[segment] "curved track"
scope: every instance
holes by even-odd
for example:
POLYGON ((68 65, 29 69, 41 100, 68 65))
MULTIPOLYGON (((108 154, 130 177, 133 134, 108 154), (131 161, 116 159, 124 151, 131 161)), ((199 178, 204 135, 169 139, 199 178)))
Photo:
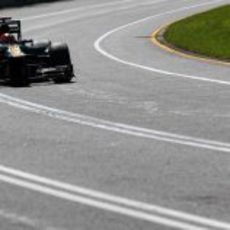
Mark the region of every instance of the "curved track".
POLYGON ((65 230, 86 229, 230 229, 230 222, 229 181, 228 183, 230 150, 229 129, 230 112, 229 103, 230 92, 229 67, 187 59, 165 52, 151 43, 149 37, 158 27, 182 17, 223 4, 229 1, 142 0, 115 0, 111 1, 83 0, 74 0, 23 8, 6 10, 1 13, 23 19, 25 36, 41 39, 48 38, 54 41, 66 41, 71 47, 73 61, 78 75, 77 81, 71 84, 56 85, 49 83, 37 83, 28 88, 12 88, 1 85, 0 100, 1 113, 0 144, 0 179, 1 183, 0 192, 0 226, 5 229, 61 229, 65 230))

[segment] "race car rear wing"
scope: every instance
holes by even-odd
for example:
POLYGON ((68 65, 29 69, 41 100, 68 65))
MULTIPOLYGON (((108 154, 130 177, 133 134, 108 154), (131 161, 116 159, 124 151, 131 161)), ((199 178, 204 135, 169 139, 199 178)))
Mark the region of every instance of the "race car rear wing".
POLYGON ((20 41, 21 39, 21 21, 19 20, 12 20, 11 17, 0 17, 0 26, 4 24, 7 24, 9 27, 9 31, 10 29, 9 33, 17 36, 17 40, 20 41))

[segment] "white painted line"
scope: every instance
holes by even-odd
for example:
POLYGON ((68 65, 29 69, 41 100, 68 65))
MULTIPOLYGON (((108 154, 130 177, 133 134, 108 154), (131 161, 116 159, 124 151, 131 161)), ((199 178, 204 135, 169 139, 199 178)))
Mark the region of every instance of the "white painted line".
MULTIPOLYGON (((230 81, 226 81, 215 79, 198 76, 189 75, 180 73, 172 72, 152 67, 150 67, 135 63, 127 61, 115 56, 104 49, 102 47, 102 42, 109 37, 115 33, 123 30, 131 26, 142 23, 151 19, 152 19, 180 12, 185 11, 203 6, 215 4, 219 2, 222 2, 224 0, 213 0, 215 1, 210 1, 205 3, 201 3, 196 5, 184 7, 178 9, 172 10, 142 19, 132 22, 114 29, 106 33, 96 40, 94 44, 94 48, 100 53, 104 56, 114 61, 130 66, 157 73, 172 77, 189 79, 201 81, 218 84, 230 86, 230 81)), ((161 77, 163 76, 158 76, 161 77)))
MULTIPOLYGON (((227 143, 209 140, 182 135, 173 134, 168 132, 164 132, 156 130, 142 128, 108 121, 87 116, 79 114, 48 107, 11 97, 4 94, 0 94, 0 102, 22 109, 27 110, 48 116, 54 118, 92 127, 125 134, 139 137, 152 139, 166 142, 194 147, 207 149, 217 151, 225 152, 230 153, 230 143, 227 143)), ((223 0, 216 0, 208 3, 204 3, 193 6, 185 7, 175 10, 170 11, 133 22, 115 29, 107 33, 100 38, 95 42, 95 48, 104 55, 112 59, 122 63, 148 70, 162 73, 166 73, 169 75, 179 75, 174 73, 169 72, 165 72, 162 70, 158 70, 128 62, 119 59, 109 54, 100 47, 100 43, 110 35, 129 26, 148 20, 151 18, 162 16, 166 14, 169 14, 201 6, 212 4, 222 1, 223 0)), ((202 79, 208 81, 217 81, 215 80, 205 79, 193 76, 192 78, 202 79)), ((66 11, 61 12, 56 12, 57 16, 60 13, 66 13, 66 11)), ((40 15, 40 17, 46 17, 46 15, 40 15)), ((224 84, 230 84, 230 82, 224 82, 224 84)), ((218 81, 218 83, 223 83, 222 81, 218 81)), ((160 2, 158 0, 153 3, 160 2)), ((54 15, 55 13, 51 14, 54 15)))
POLYGON ((74 202, 104 210, 120 214, 134 218, 162 225, 179 229, 186 230, 184 229, 191 230, 208 230, 204 227, 199 227, 191 224, 180 221, 173 220, 152 214, 147 213, 124 207, 114 204, 101 201, 98 201, 94 199, 85 197, 67 192, 51 188, 41 185, 15 178, 3 175, 0 175, 0 181, 20 187, 35 191, 44 194, 74 202))
POLYGON ((23 30, 24 32, 28 32, 35 31, 40 29, 44 29, 59 25, 63 23, 65 23, 73 21, 80 18, 84 17, 84 16, 76 14, 70 17, 68 14, 86 10, 90 10, 110 6, 116 6, 121 5, 120 8, 115 8, 115 7, 108 10, 102 11, 98 10, 94 10, 92 15, 94 16, 112 12, 130 9, 130 8, 134 8, 138 6, 146 5, 146 4, 151 5, 158 4, 156 3, 168 1, 169 0, 156 0, 153 2, 149 2, 143 3, 141 2, 133 3, 132 4, 133 0, 129 1, 130 0, 123 0, 125 1, 120 1, 109 3, 99 4, 87 6, 79 7, 71 9, 44 14, 23 18, 20 20, 25 21, 29 21, 44 18, 57 16, 61 15, 65 15, 69 17, 58 18, 57 20, 56 20, 52 22, 47 22, 47 20, 45 24, 40 23, 39 25, 33 25, 33 26, 23 30), (126 3, 130 3, 130 4, 126 6, 124 4, 126 3))
POLYGON ((52 12, 44 14, 43 14, 21 18, 22 21, 27 21, 39 19, 44 18, 56 16, 72 13, 74 13, 78 11, 80 11, 94 9, 102 7, 120 5, 127 3, 125 2, 130 2, 130 0, 124 0, 122 1, 111 2, 109 3, 95 4, 87 6, 83 6, 75 8, 68 9, 64 10, 61 10, 56 12, 52 12))
MULTIPOLYGON (((230 229, 230 224, 223 222, 209 219, 157 206, 147 204, 95 191, 49 179, 30 174, 20 171, 8 168, 4 166, 0 166, 0 171, 11 175, 0 175, 0 180, 7 183, 38 192, 71 201, 113 212, 167 226, 181 229, 198 230, 204 230, 208 228, 198 226, 184 222, 185 221, 192 222, 213 228, 226 229, 230 229), (151 214, 150 212, 155 212, 158 214, 151 214), (78 193, 82 195, 76 195, 75 193, 78 193), (129 207, 123 207, 123 205, 127 206, 129 207), (178 219, 180 220, 174 220, 174 218, 178 219), (102 201, 96 200, 101 199, 102 201)), ((19 108, 46 115, 51 117, 89 126, 126 134, 170 142, 175 143, 221 151, 230 152, 229 143, 225 143, 206 140, 154 130, 145 129, 118 123, 111 122, 78 114, 52 108, 11 97, 0 93, 0 100, 4 103, 19 108)))
POLYGON ((53 118, 91 127, 124 134, 134 136, 156 140, 166 142, 199 148, 207 149, 217 151, 223 152, 230 153, 230 143, 226 143, 222 142, 203 139, 193 137, 189 136, 175 134, 151 129, 147 129, 129 125, 109 121, 79 114, 57 109, 34 103, 19 99, 0 93, 0 102, 7 104, 11 106, 33 112, 47 116, 53 118))
POLYGON ((0 176, 5 174, 10 177, 16 177, 22 180, 26 180, 34 183, 43 185, 44 186, 48 186, 58 190, 66 191, 83 196, 89 197, 92 199, 101 200, 104 202, 116 203, 114 204, 119 205, 125 206, 132 209, 146 211, 144 212, 149 212, 154 213, 158 215, 165 216, 171 218, 196 224, 197 225, 203 225, 223 229, 230 229, 230 223, 227 223, 198 216, 179 211, 174 210, 162 207, 141 202, 121 197, 108 194, 70 184, 51 179, 39 176, 29 173, 4 166, 0 164, 0 176))
MULTIPOLYGON (((125 0, 121 1, 117 1, 108 3, 96 4, 86 6, 82 6, 74 8, 62 10, 54 12, 32 16, 24 17, 26 18, 21 18, 22 21, 29 21, 39 19, 47 18, 55 16, 63 15, 73 13, 80 11, 82 11, 94 9, 110 6, 114 6, 121 5, 134 2, 134 0, 125 0)), ((168 0, 154 0, 156 1, 145 2, 147 3, 137 2, 138 3, 131 5, 135 7, 136 6, 148 4, 149 5, 155 4, 161 2, 170 1, 168 0)))

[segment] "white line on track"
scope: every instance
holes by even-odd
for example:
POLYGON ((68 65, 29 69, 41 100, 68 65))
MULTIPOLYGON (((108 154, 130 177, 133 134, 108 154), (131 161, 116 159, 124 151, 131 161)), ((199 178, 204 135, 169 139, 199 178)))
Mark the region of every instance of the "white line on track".
POLYGON ((28 32, 35 31, 41 29, 49 28, 54 26, 61 25, 59 24, 70 22, 80 18, 85 17, 85 14, 83 15, 74 14, 73 16, 69 17, 69 14, 93 9, 93 16, 99 15, 112 12, 130 9, 139 6, 148 5, 152 5, 163 2, 167 1, 169 0, 158 0, 147 2, 139 2, 135 3, 134 0, 122 0, 124 1, 120 1, 109 3, 97 4, 88 6, 84 6, 71 9, 63 10, 55 12, 33 16, 25 17, 26 18, 21 18, 22 21, 28 21, 35 20, 43 18, 52 17, 63 15, 67 15, 68 17, 69 18, 66 17, 58 19, 51 23, 46 21, 45 24, 34 25, 30 28, 24 29, 24 32, 28 32), (102 9, 109 6, 119 6, 120 4, 120 8, 105 9, 105 11, 99 11, 102 9), (127 6, 126 3, 130 3, 127 6))
MULTIPOLYGON (((21 20, 26 21, 27 21, 52 17, 55 16, 63 15, 71 13, 75 13, 75 12, 88 10, 95 9, 103 7, 112 6, 122 5, 127 3, 131 3, 135 1, 133 0, 124 0, 122 1, 118 1, 107 3, 97 4, 86 6, 82 6, 65 10, 61 10, 56 12, 51 12, 49 13, 32 16, 24 17, 26 18, 21 18, 21 20)), ((161 2, 170 1, 168 0, 157 0, 144 3, 139 2, 131 6, 144 5, 146 4, 151 5, 156 4, 161 2)))
MULTIPOLYGON (((0 180, 4 182, 45 194, 57 197, 74 202, 80 203, 117 213, 136 218, 167 226, 174 227, 181 229, 197 230, 214 229, 230 229, 230 223, 205 218, 178 211, 144 203, 99 192, 49 179, 13 169, 4 166, 0 166, 0 180)), ((108 121, 52 108, 12 97, 4 94, 0 94, 0 102, 25 110, 41 114, 54 118, 102 129, 140 137, 190 146, 226 152, 230 152, 230 144, 214 141, 207 140, 165 132, 154 130, 146 129, 108 121)), ((155 69, 124 61, 109 54, 100 47, 100 43, 106 38, 117 31, 124 29, 129 26, 146 21, 151 18, 163 16, 163 14, 152 16, 126 25, 109 32, 100 38, 95 44, 96 49, 107 57, 124 64, 167 75, 206 81, 220 84, 229 85, 229 82, 191 76, 155 69)), ((201 4, 191 7, 185 7, 180 9, 167 12, 165 14, 173 13, 208 4, 213 4, 221 1, 214 1, 205 4, 201 4)))
POLYGON ((201 230, 208 229, 230 229, 230 223, 223 222, 202 217, 166 208, 120 197, 88 189, 54 180, 17 170, 1 165, 0 166, 0 181, 42 193, 74 202, 78 203, 121 214, 143 220, 181 229, 201 230))
POLYGON ((7 104, 14 107, 26 110, 32 112, 40 114, 53 118, 70 122, 91 127, 124 134, 138 137, 145 138, 166 142, 199 148, 207 149, 217 151, 223 152, 230 153, 230 143, 227 143, 216 141, 202 139, 189 136, 175 134, 151 129, 147 129, 120 123, 117 123, 80 114, 69 112, 63 110, 57 109, 19 99, 0 93, 0 102, 7 104))
POLYGON ((153 214, 149 214, 141 211, 138 211, 124 207, 119 206, 115 204, 111 204, 106 202, 98 201, 94 199, 89 198, 78 195, 72 194, 71 193, 51 188, 34 183, 30 182, 26 182, 26 181, 2 175, 0 175, 0 180, 9 184, 11 184, 31 190, 38 192, 56 197, 78 203, 86 205, 100 209, 116 213, 124 215, 138 219, 171 227, 179 229, 198 230, 207 230, 207 228, 199 227, 194 225, 188 224, 178 221, 171 220, 167 218, 161 217, 153 214))
MULTIPOLYGON (((0 93, 0 102, 5 103, 12 106, 48 116, 54 118, 92 127, 125 134, 145 138, 152 139, 160 141, 189 146, 198 148, 202 148, 217 151, 225 152, 230 153, 230 143, 227 143, 188 136, 175 134, 151 129, 146 129, 134 126, 109 121, 66 111, 45 106, 27 101, 18 99, 4 94, 0 93)), ((175 10, 173 10, 133 22, 117 28, 107 33, 98 39, 95 43, 95 47, 99 52, 113 60, 136 67, 156 72, 157 71, 164 74, 180 76, 179 74, 168 72, 162 70, 158 70, 125 61, 117 58, 109 54, 100 47, 101 42, 109 36, 116 32, 138 23, 140 23, 155 17, 163 16, 165 14, 170 14, 206 5, 214 4, 223 0, 217 0, 210 2, 182 8, 175 10)), ((217 80, 213 80, 205 78, 194 77, 190 76, 190 78, 208 81, 214 81, 219 83, 230 84, 230 82, 224 82, 217 80)), ((62 11, 60 12, 56 12, 56 15, 64 13, 68 13, 68 11, 62 11)), ((42 17, 47 17, 47 15, 53 16, 55 13, 49 14, 39 16, 42 17)), ((154 3, 161 2, 165 0, 156 0, 154 3)), ((106 4, 100 4, 100 6, 104 6, 106 4)), ((118 5, 122 2, 117 2, 118 5)), ((187 79, 189 77, 186 75, 187 79)))
POLYGON ((27 17, 20 19, 24 21, 29 21, 31 20, 44 18, 61 15, 65 14, 74 13, 78 11, 88 10, 92 9, 96 9, 101 7, 112 6, 122 4, 133 1, 134 0, 124 0, 122 1, 117 1, 109 3, 96 4, 87 6, 83 6, 75 8, 73 8, 65 10, 59 10, 61 11, 54 12, 43 14, 32 16, 27 17))
POLYGON ((166 70, 150 67, 135 63, 124 60, 117 57, 103 49, 101 43, 106 39, 115 33, 124 30, 129 27, 138 24, 142 23, 151 19, 152 19, 180 12, 185 11, 203 6, 209 5, 216 4, 223 1, 224 0, 213 0, 215 1, 210 1, 205 3, 201 3, 196 5, 184 7, 178 9, 172 10, 162 13, 157 14, 152 16, 141 19, 127 24, 114 29, 106 33, 99 38, 98 38, 94 44, 95 49, 100 53, 106 57, 112 60, 132 67, 139 68, 144 70, 161 74, 161 78, 163 74, 164 75, 172 77, 190 79, 200 81, 230 86, 230 81, 226 81, 198 76, 184 74, 175 72, 171 72, 166 70))

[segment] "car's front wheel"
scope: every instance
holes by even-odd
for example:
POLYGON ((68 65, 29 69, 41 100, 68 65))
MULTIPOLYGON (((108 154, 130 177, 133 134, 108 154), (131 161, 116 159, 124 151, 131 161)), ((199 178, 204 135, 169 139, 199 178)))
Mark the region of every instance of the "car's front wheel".
POLYGON ((50 49, 50 62, 51 66, 58 68, 62 68, 63 70, 63 74, 58 76, 54 78, 53 79, 55 83, 66 83, 71 82, 71 81, 74 76, 73 66, 71 61, 69 49, 67 45, 68 44, 53 44, 50 49))

